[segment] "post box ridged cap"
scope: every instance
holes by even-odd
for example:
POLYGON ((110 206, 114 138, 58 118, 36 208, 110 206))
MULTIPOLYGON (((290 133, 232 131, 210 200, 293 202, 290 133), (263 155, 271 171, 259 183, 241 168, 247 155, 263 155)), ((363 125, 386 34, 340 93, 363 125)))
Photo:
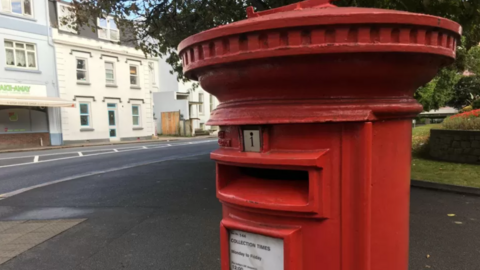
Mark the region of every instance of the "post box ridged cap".
POLYGON ((254 12, 252 7, 247 8, 248 19, 217 27, 186 38, 179 44, 178 49, 185 75, 189 78, 196 79, 195 70, 206 67, 247 60, 276 57, 311 54, 323 54, 361 52, 405 52, 434 54, 445 56, 447 64, 455 59, 455 49, 462 30, 460 25, 448 19, 428 15, 391 10, 375 9, 371 8, 337 7, 331 4, 332 0, 309 0, 261 12, 254 12))

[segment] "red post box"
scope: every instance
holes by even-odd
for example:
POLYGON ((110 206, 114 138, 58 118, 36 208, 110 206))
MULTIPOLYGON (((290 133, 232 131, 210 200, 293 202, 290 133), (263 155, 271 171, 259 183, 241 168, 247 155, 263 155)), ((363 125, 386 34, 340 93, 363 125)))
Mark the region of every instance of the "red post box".
POLYGON ((433 79, 439 68, 453 62, 461 28, 457 23, 439 17, 389 10, 335 7, 327 0, 311 0, 262 12, 247 9, 248 19, 212 29, 189 37, 180 43, 179 50, 186 76, 199 81, 204 89, 222 101, 207 124, 220 126, 219 148, 210 155, 216 162, 217 196, 224 207, 221 225, 221 270, 407 270, 408 266, 409 199, 411 148, 411 120, 423 109, 412 97, 415 89, 433 79))

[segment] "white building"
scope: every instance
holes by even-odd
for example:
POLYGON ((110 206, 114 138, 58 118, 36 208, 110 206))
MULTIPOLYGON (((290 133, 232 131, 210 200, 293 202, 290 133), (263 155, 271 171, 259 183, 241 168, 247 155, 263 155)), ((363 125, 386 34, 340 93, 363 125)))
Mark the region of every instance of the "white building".
POLYGON ((60 97, 75 102, 77 109, 62 109, 61 117, 63 137, 66 144, 71 143, 151 139, 156 132, 152 108, 152 93, 158 91, 158 58, 146 58, 142 52, 134 49, 134 45, 122 42, 124 34, 118 30, 113 18, 97 19, 97 25, 102 28, 95 32, 88 28, 75 30, 62 23, 61 17, 69 15, 68 3, 62 2, 50 2, 50 18, 53 29, 53 41, 55 45, 60 97))
MULTIPOLYGON (((51 39, 48 17, 47 0, 1 0, 0 5, 0 149, 5 148, 32 147, 62 144, 60 113, 60 106, 72 107, 73 102, 59 99, 55 61, 54 46, 51 39)), ((73 108, 66 108, 65 111, 73 111, 73 108)))
POLYGON ((200 86, 193 90, 192 82, 187 83, 177 82, 176 75, 170 74, 171 67, 164 61, 160 59, 159 64, 159 72, 160 76, 158 93, 154 93, 154 109, 158 134, 189 136, 202 135, 206 135, 217 131, 217 127, 214 127, 206 125, 212 111, 217 107, 219 103, 216 97, 203 90, 200 86))

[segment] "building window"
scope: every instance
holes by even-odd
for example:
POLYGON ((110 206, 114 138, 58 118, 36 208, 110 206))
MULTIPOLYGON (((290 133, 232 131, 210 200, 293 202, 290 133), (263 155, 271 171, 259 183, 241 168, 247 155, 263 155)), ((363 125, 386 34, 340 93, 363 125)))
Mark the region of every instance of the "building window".
POLYGON ((69 5, 57 2, 58 17, 58 21, 59 29, 65 31, 75 33, 77 33, 77 27, 75 19, 75 13, 73 7, 69 5))
POLYGON ((81 103, 79 104, 80 108, 80 122, 82 127, 87 127, 91 126, 90 111, 90 104, 88 103, 81 103))
POLYGON ((106 84, 113 85, 115 84, 115 74, 114 63, 112 62, 105 62, 105 68, 106 80, 106 84))
POLYGON ((76 58, 76 73, 77 81, 80 82, 88 82, 88 77, 87 60, 83 58, 76 58))
POLYGON ((5 40, 4 44, 6 52, 6 65, 12 67, 28 69, 37 69, 36 45, 32 44, 14 41, 5 40))
POLYGON ((199 93, 199 96, 198 94, 200 104, 198 105, 199 107, 199 113, 202 114, 204 113, 204 103, 203 105, 204 99, 204 95, 203 93, 199 93))
POLYGON ((210 112, 211 112, 213 111, 215 107, 214 104, 215 106, 214 101, 215 103, 214 98, 214 96, 210 94, 209 96, 209 100, 210 112))
POLYGON ((98 36, 100 39, 104 39, 114 41, 119 41, 120 38, 120 34, 115 21, 113 18, 109 17, 105 18, 99 18, 97 19, 98 31, 98 36))
POLYGON ((130 65, 130 82, 132 86, 139 86, 138 73, 138 67, 133 65, 130 65))
POLYGON ((152 85, 156 85, 156 80, 154 64, 153 62, 149 62, 148 65, 149 67, 150 77, 152 84, 152 85))
POLYGON ((141 123, 140 118, 140 105, 132 105, 132 116, 133 126, 140 126, 141 123))
POLYGON ((4 12, 8 12, 17 15, 28 17, 32 17, 32 0, 2 0, 2 11, 4 12))

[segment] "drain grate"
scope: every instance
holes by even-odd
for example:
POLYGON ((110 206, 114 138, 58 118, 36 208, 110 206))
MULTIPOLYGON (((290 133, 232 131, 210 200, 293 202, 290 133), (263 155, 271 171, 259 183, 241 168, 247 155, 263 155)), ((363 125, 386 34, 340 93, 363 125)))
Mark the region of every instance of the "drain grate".
POLYGON ((60 220, 36 220, 14 221, 0 221, 0 265, 37 245, 55 236, 82 222, 87 219, 62 219, 60 220))

